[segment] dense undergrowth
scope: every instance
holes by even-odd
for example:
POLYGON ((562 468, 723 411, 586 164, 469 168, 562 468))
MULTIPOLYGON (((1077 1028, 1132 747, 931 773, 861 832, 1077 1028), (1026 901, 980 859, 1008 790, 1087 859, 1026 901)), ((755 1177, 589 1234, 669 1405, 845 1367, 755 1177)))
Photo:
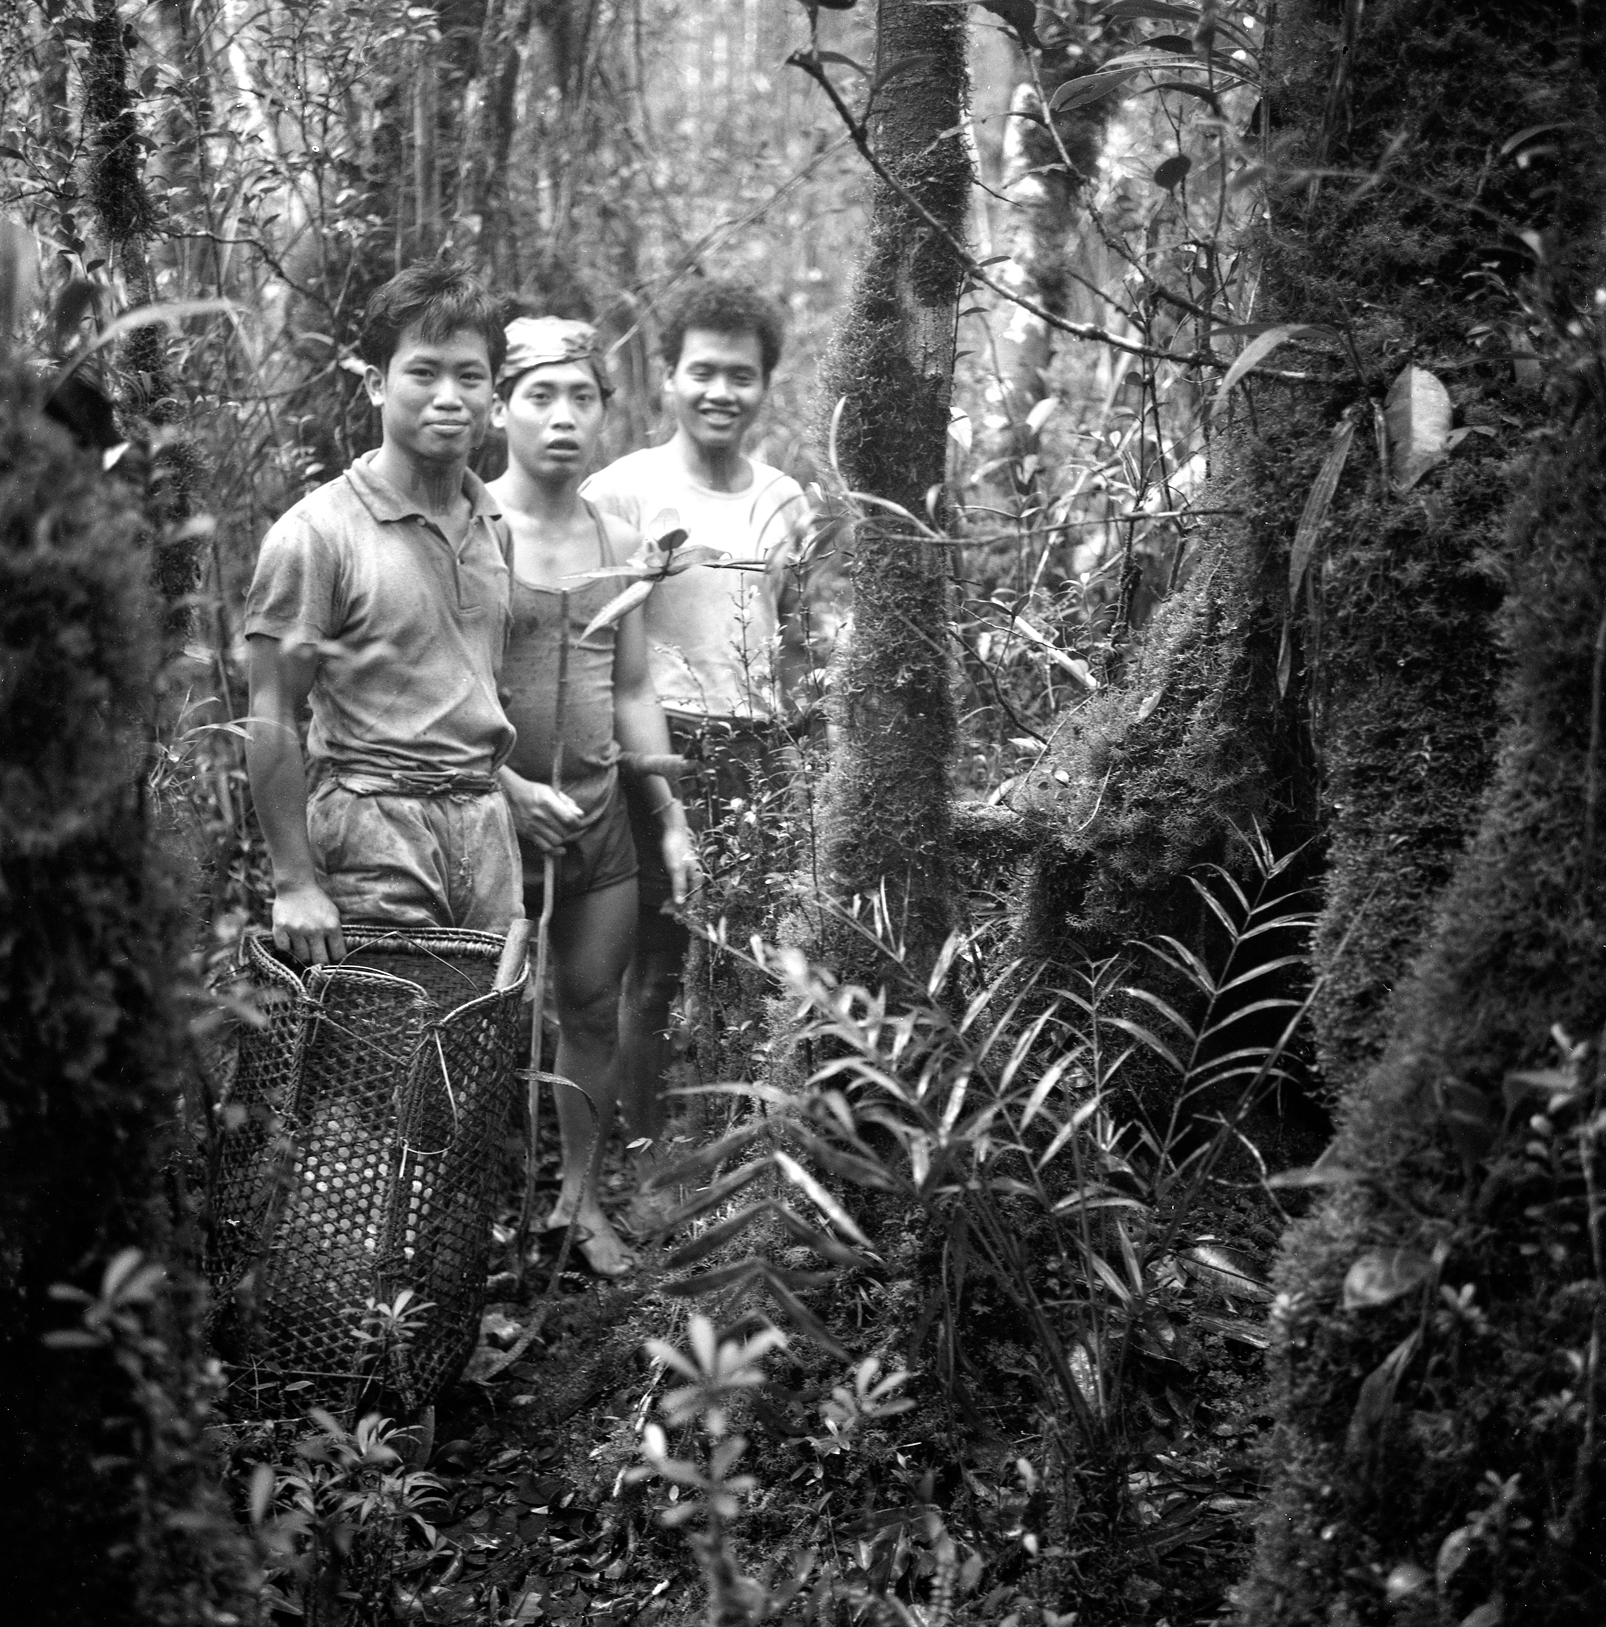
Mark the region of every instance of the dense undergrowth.
MULTIPOLYGON (((1209 1021, 1234 1025, 1233 981, 1260 982, 1253 947, 1262 933, 1297 928, 1281 865, 1268 855, 1254 894, 1219 873, 1196 878, 1233 945, 1220 967, 1185 966, 1212 1017, 1196 1031, 1161 1001, 1145 1027, 1113 1012, 1143 1005, 1143 960, 1090 964, 1030 1014, 1017 969, 982 958, 987 930, 955 938, 928 981, 870 994, 784 950, 755 951, 749 969, 795 1010, 788 1041, 813 1060, 805 1089, 687 1083, 662 1193, 671 1202, 634 1285, 604 1290, 564 1276, 543 1296, 545 1269, 500 1271, 468 1378, 441 1401, 427 1473, 400 1462, 380 1420, 239 1430, 229 1437, 239 1505, 249 1510, 274 1580, 266 1601, 321 1621, 835 1620, 1206 1621, 1218 1613, 1250 1527, 1267 1425, 1260 1384, 1267 1263, 1282 1216, 1243 1161, 1242 1110, 1286 1084, 1285 1046, 1212 1049, 1209 1021), (1178 1096, 1233 1084, 1240 1112, 1203 1145, 1183 1146, 1179 1119, 1155 1130, 1127 1116, 1120 1074, 1144 1053, 1172 1070, 1178 1096)), ((691 1037, 682 1077, 693 1080, 701 1046, 721 1043, 711 1024, 691 1037)), ((623 1207, 632 1181, 619 1169, 611 1182, 623 1207)), ((1285 1001, 1280 1022, 1291 1034, 1301 1007, 1285 1001)))
MULTIPOLYGON (((242 1599, 251 1566, 199 1442, 218 1385, 200 1341, 200 1288, 185 1266, 187 1206, 173 1201, 163 1166, 176 1144, 177 1093, 189 1055, 185 910, 177 871, 151 839, 142 768, 165 656, 149 566, 161 523, 151 510, 142 447, 113 472, 42 411, 44 393, 30 369, 6 358, 0 385, 0 907, 0 1399, 10 1441, 0 1517, 6 1532, 9 1607, 35 1623, 220 1621, 242 1599)), ((16 308, 15 265, 0 264, 0 308, 16 308)))
MULTIPOLYGON (((685 1019, 675 1165, 660 1174, 661 1225, 626 1288, 500 1261, 477 1355, 441 1403, 432 1442, 370 1417, 218 1431, 184 1277, 164 1289, 134 1245, 165 1250, 176 1206, 155 1203, 183 1046, 172 878, 151 868, 151 807, 178 814, 205 858, 202 911, 222 939, 261 909, 261 858, 230 737, 147 706, 161 667, 138 493, 35 420, 6 425, 7 663, 35 664, 1 691, 6 750, 7 993, 6 1262, 12 1348, 43 1422, 13 1483, 11 1535, 81 1572, 80 1618, 326 1622, 980 1624, 1466 1624, 1599 1618, 1601 1291, 1599 1000, 1602 334, 1581 261, 1599 194, 1598 63, 1580 9, 1393 0, 1346 45, 1340 6, 1284 4, 1278 52, 1243 70, 1241 127, 1181 128, 1165 168, 1196 188, 1260 160, 1268 220, 1237 238, 1178 179, 1124 245, 1108 214, 1093 223, 1129 274, 1141 357, 1074 433, 1103 443, 1058 490, 1044 418, 1011 426, 1007 468, 951 467, 966 592, 940 630, 962 653, 957 935, 930 976, 912 977, 885 897, 834 910, 830 926, 890 979, 863 989, 783 948, 787 915, 826 912, 812 771, 739 807, 707 844, 713 873, 685 1019), (1187 303, 1248 341, 1281 323, 1296 378, 1251 376, 1205 417, 1206 369, 1168 360, 1187 303), (1443 382, 1457 438, 1426 478, 1402 490, 1384 401, 1412 364, 1443 382), (1104 526, 1103 554, 1050 541, 1080 525, 1104 526), (92 1151, 65 1171, 33 1151, 66 1140, 92 1151), (1337 482, 1312 519, 1310 493, 1339 447, 1337 482), (159 766, 145 796, 133 767, 155 733, 159 766), (1316 1162, 1328 1111, 1340 1140, 1316 1162)), ((230 716, 229 568, 215 555, 198 668, 230 716)), ((1195 36, 1156 35, 1173 72, 1203 72, 1195 36)))

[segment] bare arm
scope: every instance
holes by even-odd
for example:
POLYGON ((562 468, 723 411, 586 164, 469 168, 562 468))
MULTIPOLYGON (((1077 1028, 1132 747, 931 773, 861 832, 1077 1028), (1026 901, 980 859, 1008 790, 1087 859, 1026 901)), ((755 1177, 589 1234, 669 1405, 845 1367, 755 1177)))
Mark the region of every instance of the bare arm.
MULTIPOLYGON (((672 750, 666 721, 651 679, 642 611, 638 607, 619 623, 614 654, 614 726, 616 738, 624 751, 653 755, 667 754, 672 750)), ((663 859, 671 881, 674 902, 681 905, 696 885, 700 875, 695 846, 683 808, 672 787, 660 776, 652 775, 643 779, 644 792, 661 819, 663 859)))
POLYGON ((253 800, 267 843, 274 876, 273 931, 275 945, 305 963, 323 964, 341 960, 346 953, 338 911, 319 885, 307 830, 307 801, 304 763, 296 723, 316 675, 318 658, 312 650, 287 649, 279 639, 253 634, 250 638, 250 695, 246 758, 253 800))

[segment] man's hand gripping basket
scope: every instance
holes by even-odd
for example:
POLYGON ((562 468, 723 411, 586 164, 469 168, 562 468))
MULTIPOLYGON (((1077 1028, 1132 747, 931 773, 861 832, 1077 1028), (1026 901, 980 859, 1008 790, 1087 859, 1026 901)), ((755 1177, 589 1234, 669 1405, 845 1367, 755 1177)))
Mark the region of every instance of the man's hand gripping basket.
POLYGON ((244 969, 267 1023, 242 1031, 233 1076, 224 1087, 214 1172, 208 1272, 217 1306, 213 1342, 231 1369, 231 1407, 242 1416, 289 1417, 320 1405, 349 1420, 362 1397, 385 1395, 390 1405, 419 1410, 456 1374, 476 1344, 506 1126, 516 1100, 527 1016, 520 1007, 528 977, 519 945, 480 932, 346 927, 347 958, 340 966, 298 968, 259 936, 247 940, 244 969))

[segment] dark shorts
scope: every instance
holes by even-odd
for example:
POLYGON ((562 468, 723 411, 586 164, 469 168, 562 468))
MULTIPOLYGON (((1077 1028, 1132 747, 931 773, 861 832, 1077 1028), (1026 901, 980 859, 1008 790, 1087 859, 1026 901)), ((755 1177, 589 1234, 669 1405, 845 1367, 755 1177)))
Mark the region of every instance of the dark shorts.
MULTIPOLYGON (((605 890, 638 874, 637 853, 620 781, 616 779, 600 817, 564 848, 557 865, 557 901, 561 901, 605 890)), ((532 845, 522 840, 519 845, 524 869, 525 910, 533 921, 540 915, 543 897, 544 855, 532 845)))
MULTIPOLYGON (((671 751, 701 762, 704 770, 700 783, 681 788, 690 829, 699 836, 720 822, 736 798, 750 799, 777 775, 780 756, 790 742, 782 726, 716 718, 694 720, 672 716, 668 717, 671 751)), ((640 868, 638 880, 638 913, 642 923, 663 918, 662 908, 673 896, 671 881, 662 858, 660 817, 650 810, 638 782, 625 777, 626 800, 640 868)), ((685 931, 671 922, 677 932, 685 931)))

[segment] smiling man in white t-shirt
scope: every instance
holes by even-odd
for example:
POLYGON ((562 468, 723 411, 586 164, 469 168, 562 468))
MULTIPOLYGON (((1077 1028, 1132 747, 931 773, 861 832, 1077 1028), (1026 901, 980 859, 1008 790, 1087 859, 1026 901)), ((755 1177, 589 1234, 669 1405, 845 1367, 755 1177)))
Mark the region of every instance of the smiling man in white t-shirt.
MULTIPOLYGON (((726 797, 751 790, 751 771, 781 744, 782 672, 797 665, 797 654, 783 649, 783 615, 810 515, 803 490, 793 478, 743 453, 743 442, 763 406, 782 346, 782 318, 774 303, 745 284, 699 279, 666 310, 662 338, 666 401, 676 426, 669 442, 628 454, 594 476, 582 488, 587 497, 650 537, 663 510, 675 511, 691 545, 710 545, 728 557, 718 565, 695 565, 658 583, 644 607, 653 682, 679 748, 695 741, 726 797)), ((678 989, 689 937, 686 928, 662 912, 669 886, 655 877, 648 857, 658 845, 644 829, 636 840, 642 864, 636 957, 627 980, 620 1022, 627 1118, 635 1135, 657 1136, 662 1125, 661 1079, 666 1062, 669 1009, 678 989)), ((650 815, 635 807, 637 823, 650 815)))

